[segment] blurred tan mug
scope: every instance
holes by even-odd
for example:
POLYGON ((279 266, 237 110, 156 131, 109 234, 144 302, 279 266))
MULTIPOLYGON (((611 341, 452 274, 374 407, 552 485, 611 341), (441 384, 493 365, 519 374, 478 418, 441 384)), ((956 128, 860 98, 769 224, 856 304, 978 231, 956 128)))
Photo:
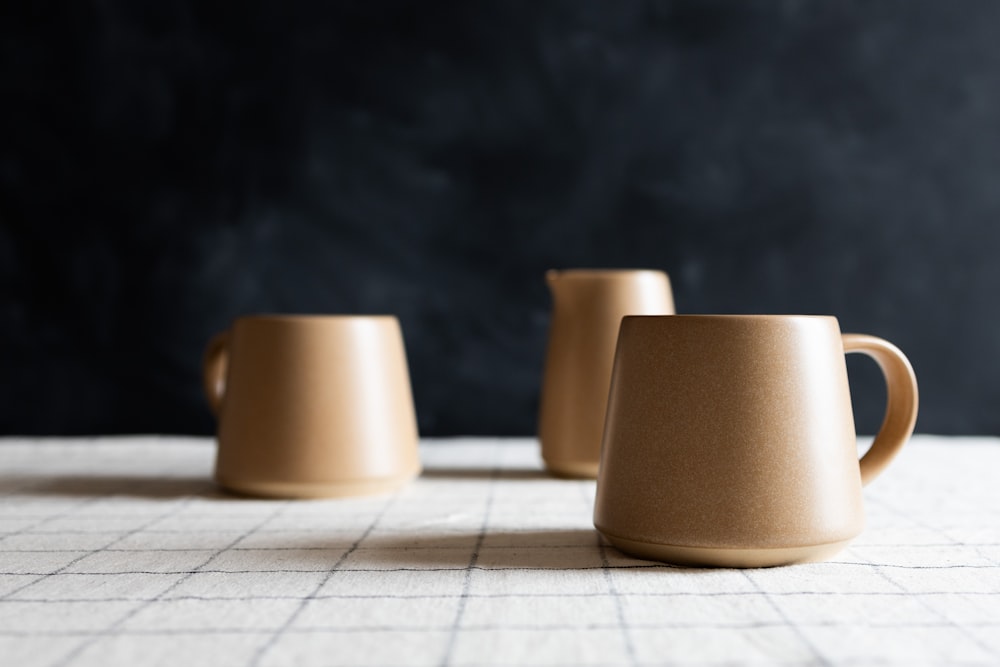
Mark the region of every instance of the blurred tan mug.
POLYGON ((402 334, 397 319, 391 316, 250 316, 237 319, 229 331, 216 336, 209 344, 204 357, 204 382, 208 400, 218 419, 218 451, 215 474, 218 483, 235 492, 270 497, 331 497, 387 492, 419 475, 418 436, 402 334))
POLYGON ((618 549, 645 558, 684 564, 742 567, 769 566, 824 559, 842 548, 863 530, 862 487, 879 475, 911 435, 917 415, 917 383, 909 362, 897 348, 880 337, 842 333, 834 316, 718 316, 626 317, 622 323, 610 395, 594 517, 595 527, 618 549), (888 406, 880 431, 859 464, 844 353, 860 352, 875 358, 886 378, 888 406))
POLYGON ((560 476, 594 478, 597 474, 606 406, 619 327, 623 316, 630 314, 673 314, 674 306, 670 283, 666 273, 654 270, 574 270, 548 271, 546 279, 552 294, 553 306, 540 403, 539 432, 543 459, 549 471, 560 476))

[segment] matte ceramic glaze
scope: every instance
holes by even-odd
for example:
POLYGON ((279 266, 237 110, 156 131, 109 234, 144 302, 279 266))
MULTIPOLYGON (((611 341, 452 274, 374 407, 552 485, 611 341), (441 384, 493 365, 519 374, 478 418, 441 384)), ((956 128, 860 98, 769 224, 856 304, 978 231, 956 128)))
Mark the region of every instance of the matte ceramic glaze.
POLYGON ((548 271, 546 278, 552 294, 553 308, 541 395, 539 431, 543 460, 551 472, 560 476, 594 478, 597 474, 606 405, 619 327, 623 316, 630 314, 670 314, 675 312, 669 278, 664 272, 649 270, 576 270, 548 271))
POLYGON ((218 452, 215 475, 219 484, 238 493, 275 497, 328 497, 385 492, 397 488, 420 473, 418 434, 401 331, 397 319, 390 316, 257 316, 238 319, 229 331, 215 337, 206 350, 204 366, 205 390, 218 419, 218 452))
POLYGON ((880 473, 911 435, 917 414, 917 385, 911 366, 899 349, 876 337, 841 333, 834 317, 784 316, 675 316, 671 317, 626 317, 622 323, 610 392, 594 516, 595 527, 618 549, 644 557, 686 564, 753 567, 823 559, 840 549, 863 529, 862 486, 880 473), (863 352, 877 360, 887 379, 888 405, 881 431, 859 465, 844 352, 863 352))

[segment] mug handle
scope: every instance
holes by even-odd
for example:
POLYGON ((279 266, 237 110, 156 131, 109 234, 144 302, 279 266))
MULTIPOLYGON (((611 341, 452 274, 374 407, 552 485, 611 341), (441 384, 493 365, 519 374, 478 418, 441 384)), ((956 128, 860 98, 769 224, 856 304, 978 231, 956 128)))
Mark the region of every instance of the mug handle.
POLYGON ((867 453, 860 460, 861 480, 863 487, 873 480, 884 470, 899 451, 913 432, 918 410, 918 388, 914 372, 910 363, 903 353, 893 344, 876 336, 844 333, 842 339, 845 353, 862 353, 874 359, 879 366, 886 380, 887 404, 885 415, 880 429, 867 453))
POLYGON ((226 385, 225 381, 228 364, 228 352, 229 332, 227 331, 215 335, 209 342, 204 353, 202 366, 203 374, 203 387, 210 408, 215 416, 219 414, 225 393, 226 385))

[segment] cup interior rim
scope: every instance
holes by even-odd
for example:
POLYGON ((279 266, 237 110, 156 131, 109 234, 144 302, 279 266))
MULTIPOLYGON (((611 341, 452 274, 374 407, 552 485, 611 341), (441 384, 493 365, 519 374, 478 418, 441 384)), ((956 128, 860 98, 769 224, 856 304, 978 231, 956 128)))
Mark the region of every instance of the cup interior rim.
POLYGON ((725 313, 723 314, 695 314, 653 315, 627 315, 622 319, 639 320, 650 320, 670 318, 672 320, 681 320, 692 321, 696 320, 717 321, 735 321, 744 320, 749 321, 782 320, 800 319, 811 320, 837 320, 837 316, 818 314, 799 314, 791 313, 753 314, 725 313))
POLYGON ((387 314, 315 314, 255 313, 236 317, 234 321, 275 322, 297 322, 310 323, 360 321, 398 320, 395 315, 387 314))
POLYGON ((546 272, 547 279, 576 279, 599 278, 630 277, 643 274, 660 275, 665 275, 665 272, 659 269, 645 268, 568 268, 564 269, 551 269, 546 272))

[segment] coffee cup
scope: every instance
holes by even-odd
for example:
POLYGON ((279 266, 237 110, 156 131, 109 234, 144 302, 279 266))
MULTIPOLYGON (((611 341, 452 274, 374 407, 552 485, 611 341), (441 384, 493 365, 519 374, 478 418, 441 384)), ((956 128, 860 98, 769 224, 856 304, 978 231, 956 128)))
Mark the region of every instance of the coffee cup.
POLYGON ((202 369, 207 399, 218 420, 218 449, 215 471, 216 482, 231 491, 256 496, 292 498, 351 496, 395 490, 419 474, 418 435, 402 333, 395 316, 323 316, 261 315, 238 318, 228 331, 213 337, 206 350, 202 369))
POLYGON ((821 560, 839 551, 864 528, 862 486, 877 478, 912 434, 917 414, 918 390, 912 367, 899 348, 875 336, 842 333, 834 316, 627 316, 621 324, 610 391, 594 511, 594 525, 617 549, 643 558, 690 565, 757 567, 821 560), (866 353, 878 363, 887 381, 887 407, 884 420, 869 450, 859 459, 844 353, 866 353))

